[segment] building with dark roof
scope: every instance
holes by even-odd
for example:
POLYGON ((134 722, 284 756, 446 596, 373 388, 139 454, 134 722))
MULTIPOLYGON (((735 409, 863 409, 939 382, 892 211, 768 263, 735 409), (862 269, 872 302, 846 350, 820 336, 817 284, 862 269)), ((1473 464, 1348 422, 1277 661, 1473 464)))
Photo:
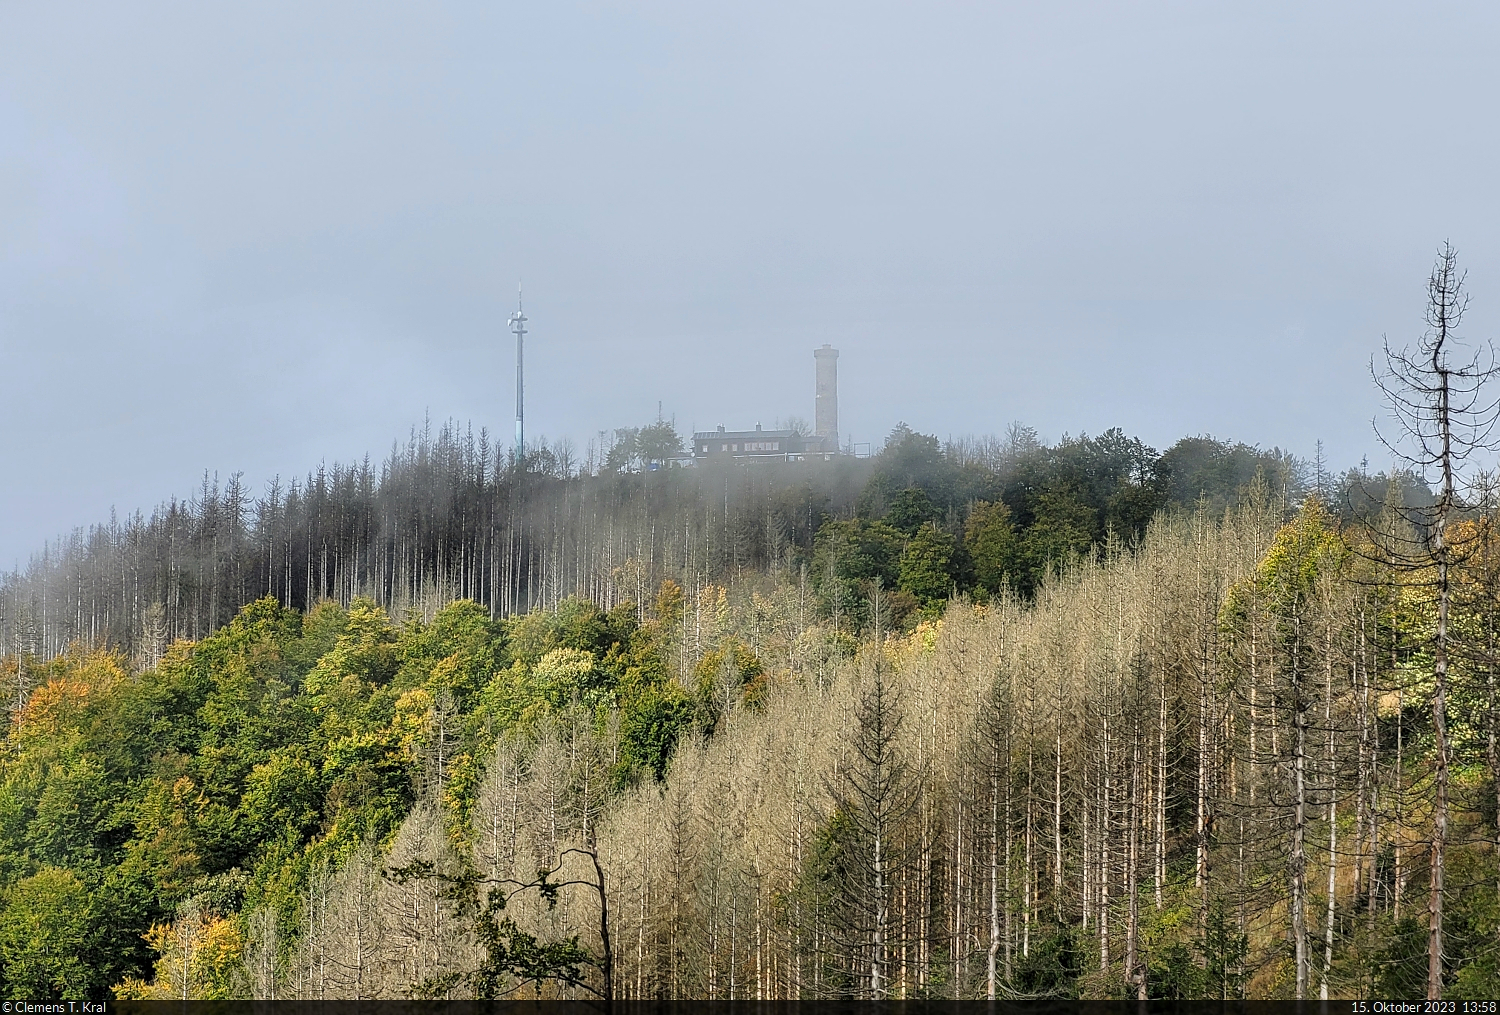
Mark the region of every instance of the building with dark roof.
POLYGON ((836 445, 819 436, 790 430, 765 430, 758 424, 753 431, 730 431, 721 426, 712 431, 696 432, 693 436, 692 456, 698 462, 717 459, 775 459, 795 461, 809 457, 830 458, 838 451, 836 445))

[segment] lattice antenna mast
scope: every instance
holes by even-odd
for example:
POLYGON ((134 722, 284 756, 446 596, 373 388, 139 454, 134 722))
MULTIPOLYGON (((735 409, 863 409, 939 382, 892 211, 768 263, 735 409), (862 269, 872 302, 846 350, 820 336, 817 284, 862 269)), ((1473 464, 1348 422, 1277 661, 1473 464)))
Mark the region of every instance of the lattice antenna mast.
POLYGON ((525 450, 524 409, 524 337, 527 332, 525 325, 527 318, 522 311, 521 289, 518 282, 518 300, 517 309, 508 320, 509 330, 516 336, 516 387, 515 404, 516 408, 515 429, 515 455, 518 464, 524 460, 525 450))

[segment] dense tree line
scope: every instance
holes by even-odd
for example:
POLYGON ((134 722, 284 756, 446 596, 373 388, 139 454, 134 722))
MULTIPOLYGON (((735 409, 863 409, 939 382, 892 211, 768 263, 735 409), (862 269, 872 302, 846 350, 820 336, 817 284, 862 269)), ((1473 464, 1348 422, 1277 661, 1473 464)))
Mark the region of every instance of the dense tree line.
POLYGON ((453 427, 421 432, 393 450, 383 465, 333 466, 287 484, 272 482, 261 497, 252 497, 235 476, 222 486, 206 478, 197 497, 75 533, 46 547, 22 572, 0 577, 0 631, 6 651, 46 659, 75 643, 112 646, 151 660, 176 638, 200 639, 229 621, 242 605, 268 595, 300 611, 330 599, 345 606, 361 595, 400 615, 464 597, 483 603, 492 617, 505 617, 581 595, 607 608, 648 595, 663 576, 700 575, 709 581, 736 569, 784 565, 795 547, 806 546, 825 515, 849 510, 869 463, 844 458, 821 469, 651 470, 641 455, 643 432, 651 454, 674 441, 669 425, 626 430, 589 473, 581 469, 565 446, 540 447, 519 468, 507 452, 453 427))
MULTIPOLYGON (((956 596, 939 618, 892 630, 892 599, 872 581, 862 637, 823 614, 799 573, 744 572, 733 584, 686 591, 668 579, 647 600, 604 610, 577 597, 499 621, 471 600, 397 622, 370 600, 323 604, 304 614, 264 597, 199 643, 179 642, 144 672, 117 653, 79 648, 38 666, 37 688, 11 721, 0 783, 1 953, 8 987, 35 995, 376 997, 603 991, 622 997, 1166 997, 1411 996, 1424 990, 1433 821, 1430 645, 1437 604, 1426 576, 1382 562, 1379 544, 1312 498, 1288 510, 1262 483, 1238 508, 1160 514, 1132 549, 1118 540, 1044 579, 1029 601, 1005 589, 982 602, 956 596)), ((1443 985, 1453 996, 1490 996, 1500 981, 1500 871, 1495 860, 1497 703, 1493 653, 1500 544, 1482 515, 1469 514, 1451 534, 1481 544, 1455 574, 1443 985)))
POLYGON ((1048 570, 1114 536, 1137 538, 1156 509, 1208 497, 1221 509, 1258 471, 1287 496, 1302 482, 1299 464, 1287 455, 1203 438, 1184 439, 1163 455, 1116 431, 1044 445, 1027 428, 1015 427, 1006 439, 941 443, 901 424, 876 458, 685 469, 664 467, 682 443, 668 422, 616 431, 611 443, 579 461, 566 444, 540 445, 519 468, 510 453, 453 426, 415 433, 380 464, 335 465, 253 496, 235 475, 222 484, 205 477, 197 496, 74 533, 49 544, 21 571, 0 576, 0 646, 13 655, 48 659, 75 643, 118 648, 134 659, 154 660, 177 638, 200 639, 227 623, 241 606, 267 595, 303 612, 327 599, 347 606, 360 595, 398 615, 469 597, 500 618, 580 595, 609 609, 624 601, 640 604, 666 576, 684 585, 725 581, 745 569, 806 568, 823 606, 864 622, 859 583, 877 577, 896 593, 898 618, 934 612, 954 589, 984 595, 1009 587, 1028 596, 1048 570))

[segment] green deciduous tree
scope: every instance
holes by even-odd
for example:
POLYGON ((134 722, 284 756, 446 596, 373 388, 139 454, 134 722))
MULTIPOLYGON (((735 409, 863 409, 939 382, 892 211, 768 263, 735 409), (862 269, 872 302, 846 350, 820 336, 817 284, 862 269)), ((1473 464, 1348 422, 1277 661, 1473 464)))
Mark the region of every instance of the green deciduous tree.
POLYGON ((973 566, 974 580, 979 587, 992 595, 1017 581, 1021 565, 1020 554, 1020 542, 1014 527, 1010 510, 1003 502, 990 503, 981 501, 974 504, 965 523, 964 537, 965 547, 973 566))
POLYGON ((890 526, 909 537, 915 534, 924 523, 935 522, 938 518, 938 512, 926 491, 919 487, 910 487, 893 496, 882 520, 890 526))
POLYGON ((900 532, 885 523, 852 519, 826 522, 818 531, 810 574, 830 612, 853 621, 855 627, 862 627, 867 620, 869 595, 876 582, 886 589, 898 587, 899 565, 905 542, 900 532))
POLYGON ((81 1000, 99 996, 96 943, 91 939, 94 925, 89 889, 70 871, 50 866, 16 883, 4 893, 0 919, 0 963, 7 997, 35 1000, 58 999, 81 1000))
POLYGON ((936 610, 948 598, 955 585, 956 542, 952 536, 925 521, 908 540, 900 558, 898 569, 898 587, 912 595, 927 610, 936 610))

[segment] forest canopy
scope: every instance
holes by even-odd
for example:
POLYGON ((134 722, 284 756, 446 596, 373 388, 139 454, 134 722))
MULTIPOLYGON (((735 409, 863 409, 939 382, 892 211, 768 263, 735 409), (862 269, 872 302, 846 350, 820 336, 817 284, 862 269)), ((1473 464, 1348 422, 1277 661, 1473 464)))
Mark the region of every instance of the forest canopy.
MULTIPOLYGON (((1395 567, 1371 519, 1404 525, 1435 498, 1416 472, 1327 474, 1285 453, 1198 435, 1159 452, 1118 430, 1046 443, 1020 425, 1001 438, 943 442, 900 424, 874 457, 651 469, 682 447, 668 424, 620 429, 613 450, 580 469, 568 448, 544 446, 522 463, 452 425, 399 445, 382 465, 334 466, 252 498, 235 476, 195 497, 62 539, 0 585, 11 715, 0 771, 0 964, 7 990, 31 997, 564 997, 1248 997, 1410 995, 1424 987, 1431 681, 1428 665, 1436 602, 1427 570, 1395 567)), ((1495 758, 1500 719, 1489 655, 1470 648, 1452 655, 1451 812, 1445 990, 1475 997, 1498 984, 1495 758)), ((1455 567, 1450 623, 1463 646, 1485 645, 1497 614, 1492 530, 1483 504, 1465 502, 1447 523, 1470 552, 1455 567)))
MULTIPOLYGON (((1156 511, 1207 506, 1221 513, 1258 477, 1288 505, 1310 482, 1306 465, 1287 453, 1203 437, 1185 438, 1162 454, 1117 430, 1046 444, 1017 424, 1006 437, 942 442, 900 423, 872 458, 648 469, 682 445, 668 421, 615 430, 612 444, 580 463, 568 444, 540 442, 522 463, 481 433, 452 426, 416 431, 380 464, 334 465, 287 483, 276 478, 256 497, 235 474, 222 484, 206 475, 196 496, 73 533, 46 546, 19 572, 0 575, 0 639, 8 652, 50 658, 76 643, 110 646, 149 662, 177 639, 199 640, 228 623, 240 607, 266 595, 303 612, 328 599, 347 607, 357 595, 370 598, 396 616, 466 597, 484 605, 492 619, 583 597, 609 610, 628 600, 639 608, 666 577, 689 589, 700 582, 726 583, 746 571, 805 571, 822 615, 864 616, 849 600, 867 598, 871 580, 882 581, 904 623, 933 615, 954 591, 984 599, 1005 589, 1030 597, 1048 571, 1114 541, 1138 541, 1156 511)), ((1380 492, 1388 479, 1352 471, 1346 481, 1380 492)))

